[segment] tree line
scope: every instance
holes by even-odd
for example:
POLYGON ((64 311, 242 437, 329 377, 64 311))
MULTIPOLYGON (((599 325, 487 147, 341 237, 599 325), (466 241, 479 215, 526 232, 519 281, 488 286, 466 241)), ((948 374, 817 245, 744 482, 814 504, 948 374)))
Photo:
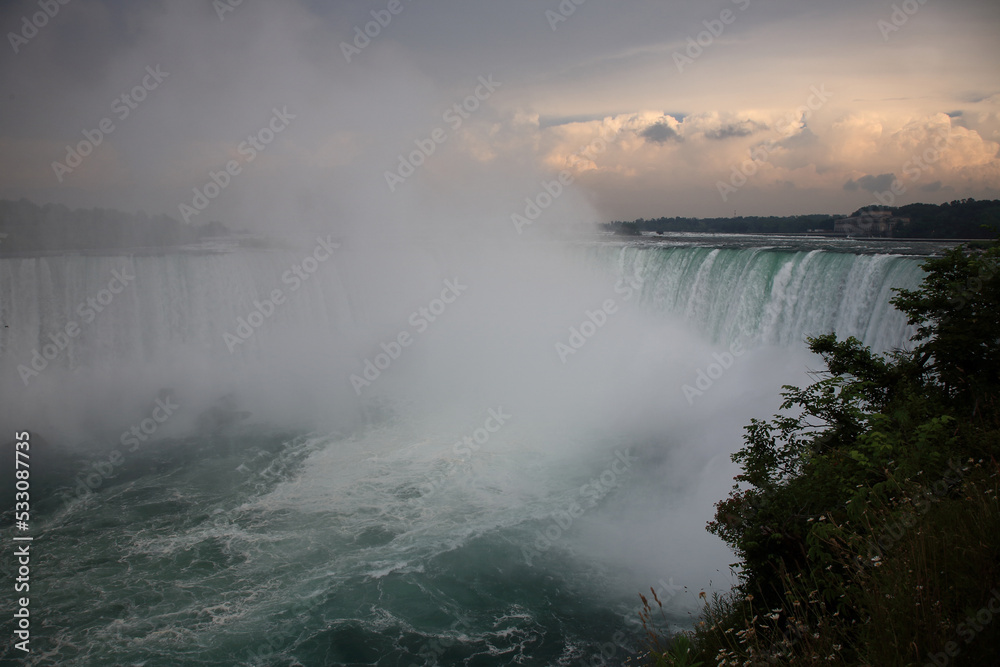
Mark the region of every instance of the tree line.
MULTIPOLYGON (((890 211, 894 216, 911 220, 894 230, 893 236, 899 238, 992 239, 1000 228, 1000 200, 975 200, 970 198, 946 203, 940 205, 916 203, 898 207, 868 206, 855 211, 850 217, 863 217, 866 212, 890 211)), ((791 216, 745 216, 718 218, 664 217, 653 219, 640 218, 632 221, 614 221, 601 225, 605 231, 625 236, 638 235, 644 232, 663 233, 680 232, 771 234, 805 233, 814 231, 833 233, 835 220, 849 216, 820 214, 791 216)))

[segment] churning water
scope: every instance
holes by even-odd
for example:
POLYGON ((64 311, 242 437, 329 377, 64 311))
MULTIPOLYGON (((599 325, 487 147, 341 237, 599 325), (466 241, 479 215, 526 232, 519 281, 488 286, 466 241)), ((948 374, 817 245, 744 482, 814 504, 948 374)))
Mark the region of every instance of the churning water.
MULTIPOLYGON (((804 336, 836 331, 884 351, 906 346, 912 331, 889 303, 893 288, 919 285, 919 259, 895 254, 862 254, 821 249, 601 243, 497 253, 489 248, 330 248, 320 238, 295 250, 243 250, 140 255, 9 258, 0 260, 0 344, 5 432, 30 431, 32 447, 31 665, 525 665, 621 663, 636 647, 638 592, 656 588, 674 628, 691 624, 701 590, 729 588, 732 554, 703 528, 736 473, 727 457, 740 446, 742 425, 776 411, 781 384, 808 382, 805 372, 819 364, 806 350, 804 336)), ((12 473, 4 461, 5 508, 13 507, 12 473)))

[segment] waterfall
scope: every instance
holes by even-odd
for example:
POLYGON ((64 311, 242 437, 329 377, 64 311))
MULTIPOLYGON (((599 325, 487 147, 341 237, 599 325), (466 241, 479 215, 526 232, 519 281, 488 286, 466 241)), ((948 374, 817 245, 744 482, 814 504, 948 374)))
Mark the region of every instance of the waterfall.
POLYGON ((905 347, 916 329, 907 325, 906 318, 890 304, 894 288, 916 289, 922 277, 919 260, 895 255, 854 254, 818 251, 787 252, 761 249, 654 248, 629 246, 619 249, 600 248, 598 254, 615 262, 620 274, 644 276, 642 299, 648 309, 683 318, 713 342, 727 344, 739 338, 748 343, 785 346, 801 344, 805 337, 834 332, 841 338, 852 336, 879 352, 905 347))
MULTIPOLYGON (((325 331, 331 341, 350 341, 370 299, 380 295, 363 293, 342 268, 320 266, 312 279, 302 281, 288 270, 302 258, 292 252, 245 252, 143 256, 72 256, 0 259, 0 357, 5 375, 36 363, 72 369, 105 362, 136 363, 162 359, 182 349, 228 359, 236 348, 252 356, 271 347, 269 341, 298 330, 325 331), (228 337, 257 310, 269 322, 259 327, 260 316, 253 315, 253 337, 237 342, 228 337), (277 289, 286 298, 271 309, 270 296, 277 289)), ((920 262, 909 257, 822 252, 781 252, 764 249, 649 248, 600 248, 601 259, 614 261, 620 274, 643 276, 642 303, 649 310, 684 319, 715 343, 741 338, 768 345, 796 345, 807 335, 835 332, 841 337, 854 336, 881 352, 904 346, 914 331, 890 304, 893 287, 916 288, 921 278, 920 262)))

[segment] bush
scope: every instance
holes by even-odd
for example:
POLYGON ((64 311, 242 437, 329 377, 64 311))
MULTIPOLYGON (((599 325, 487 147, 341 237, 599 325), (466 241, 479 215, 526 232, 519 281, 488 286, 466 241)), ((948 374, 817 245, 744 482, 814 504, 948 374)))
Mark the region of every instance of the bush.
MULTIPOLYGON (((782 413, 767 421, 754 420, 746 427, 745 446, 732 457, 742 467, 730 496, 720 502, 708 529, 735 549, 741 582, 730 596, 717 596, 706 606, 684 659, 724 664, 775 664, 825 662, 836 664, 900 665, 920 663, 988 664, 1000 646, 1000 623, 983 622, 1000 602, 1000 422, 1000 279, 997 270, 1000 246, 983 251, 960 248, 924 265, 927 276, 918 291, 899 290, 893 302, 919 329, 913 350, 877 356, 854 339, 839 342, 833 334, 810 339, 810 348, 822 356, 827 367, 808 388, 784 387, 782 413)), ((656 664, 678 664, 663 644, 650 640, 650 659, 656 664)))

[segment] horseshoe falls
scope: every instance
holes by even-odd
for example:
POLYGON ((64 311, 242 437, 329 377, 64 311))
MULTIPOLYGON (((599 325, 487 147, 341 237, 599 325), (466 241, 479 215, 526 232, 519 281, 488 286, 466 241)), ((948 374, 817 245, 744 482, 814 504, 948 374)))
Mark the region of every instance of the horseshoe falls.
MULTIPOLYGON (((665 246, 609 242, 522 245, 385 243, 351 247, 320 238, 286 249, 204 249, 162 254, 68 255, 0 258, 0 364, 5 442, 16 432, 30 431, 32 522, 32 648, 28 665, 619 665, 639 648, 638 593, 656 589, 673 629, 692 625, 702 591, 725 591, 733 584, 731 552, 703 528, 737 472, 728 457, 741 446, 743 425, 777 410, 781 384, 804 384, 819 363, 804 338, 833 331, 884 351, 907 347, 913 331, 890 303, 893 288, 915 288, 921 280, 920 257, 800 248, 665 246)), ((4 461, 4 508, 14 508, 11 462, 4 461)), ((13 512, 4 513, 3 528, 13 529, 13 512)))

